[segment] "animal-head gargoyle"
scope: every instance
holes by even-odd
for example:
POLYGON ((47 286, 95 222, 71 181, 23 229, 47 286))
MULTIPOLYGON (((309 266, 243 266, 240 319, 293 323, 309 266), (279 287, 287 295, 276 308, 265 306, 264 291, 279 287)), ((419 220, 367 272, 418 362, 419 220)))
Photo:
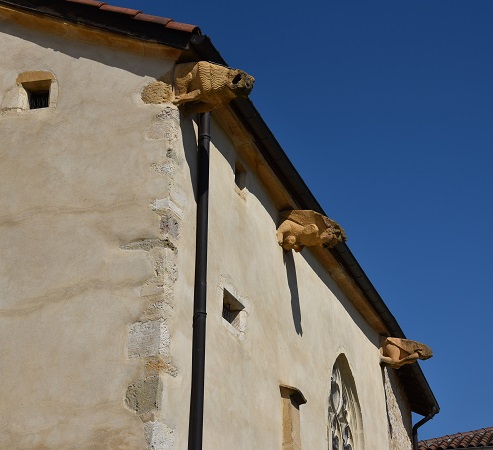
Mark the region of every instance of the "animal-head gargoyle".
POLYGON ((347 239, 344 231, 338 223, 329 218, 311 210, 293 210, 280 213, 282 221, 277 231, 277 239, 279 244, 285 251, 294 250, 297 252, 301 251, 305 246, 323 246, 331 248, 347 239))
POLYGON ((380 350, 381 356, 381 362, 387 364, 392 367, 397 369, 407 364, 411 364, 415 362, 419 359, 424 360, 431 358, 433 355, 431 348, 419 342, 405 339, 388 337, 383 340, 380 350))
POLYGON ((210 111, 226 105, 235 98, 247 97, 253 89, 255 79, 243 71, 204 61, 178 64, 160 80, 152 82, 145 87, 142 92, 142 100, 146 103, 152 103, 157 104, 170 102, 182 108, 186 114, 210 111))

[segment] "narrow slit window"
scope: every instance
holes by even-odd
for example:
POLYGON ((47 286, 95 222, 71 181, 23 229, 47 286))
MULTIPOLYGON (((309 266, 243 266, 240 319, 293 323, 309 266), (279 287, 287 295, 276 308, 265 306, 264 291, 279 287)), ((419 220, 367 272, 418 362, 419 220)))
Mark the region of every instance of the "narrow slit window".
POLYGON ((235 167, 235 183, 237 187, 240 191, 244 189, 246 186, 246 171, 242 165, 237 161, 236 160, 235 167))
POLYGON ((306 399, 305 398, 299 389, 281 384, 280 389, 282 404, 282 450, 301 450, 300 418, 300 406, 306 403, 306 399))

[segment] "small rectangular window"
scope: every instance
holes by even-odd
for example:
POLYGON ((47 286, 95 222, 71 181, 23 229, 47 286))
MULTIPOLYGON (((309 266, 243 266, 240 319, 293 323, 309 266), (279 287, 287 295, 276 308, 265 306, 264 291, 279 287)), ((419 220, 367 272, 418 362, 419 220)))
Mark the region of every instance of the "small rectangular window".
POLYGON ((282 450, 301 450, 300 416, 299 407, 306 402, 306 400, 301 392, 297 389, 291 386, 281 385, 280 389, 282 405, 282 450))
POLYGON ((29 102, 29 109, 33 109, 48 108, 50 104, 50 89, 52 80, 38 80, 36 81, 23 82, 22 85, 27 93, 29 102))
POLYGON ((240 191, 244 189, 246 186, 246 171, 241 164, 237 161, 236 160, 235 167, 235 183, 237 187, 240 191))

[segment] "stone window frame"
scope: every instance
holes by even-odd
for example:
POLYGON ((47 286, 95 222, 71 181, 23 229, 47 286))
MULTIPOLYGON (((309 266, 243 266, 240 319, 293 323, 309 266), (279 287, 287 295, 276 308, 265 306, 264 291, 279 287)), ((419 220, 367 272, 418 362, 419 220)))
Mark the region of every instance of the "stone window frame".
POLYGON ((3 115, 8 114, 8 115, 22 113, 38 113, 41 111, 51 111, 56 108, 58 97, 58 84, 55 75, 50 70, 41 70, 37 71, 32 70, 20 72, 17 76, 15 85, 4 94, 0 107, 0 111, 3 115), (47 107, 31 109, 29 99, 29 92, 44 91, 49 90, 49 99, 47 107))
POLYGON ((280 389, 282 409, 282 450, 297 450, 301 449, 301 435, 300 412, 300 406, 306 403, 307 401, 301 391, 295 387, 283 384, 280 384, 280 389))
POLYGON ((223 317, 221 312, 221 321, 224 327, 241 341, 245 341, 245 336, 250 308, 250 302, 248 298, 240 295, 236 287, 223 275, 220 280, 218 288, 222 312, 225 299, 231 297, 234 301, 234 306, 237 313, 235 316, 234 321, 230 322, 223 317))
POLYGON ((337 358, 333 366, 330 381, 330 390, 328 398, 328 419, 327 428, 328 450, 364 450, 364 440, 361 410, 358 398, 355 384, 349 364, 345 355, 341 353, 337 358))

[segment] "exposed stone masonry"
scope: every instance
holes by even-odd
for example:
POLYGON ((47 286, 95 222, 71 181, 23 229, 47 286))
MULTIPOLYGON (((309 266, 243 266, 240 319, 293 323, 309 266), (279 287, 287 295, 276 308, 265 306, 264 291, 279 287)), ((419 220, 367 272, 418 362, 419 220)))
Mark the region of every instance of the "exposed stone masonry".
POLYGON ((388 425, 389 447, 390 450, 409 450, 412 448, 411 437, 411 416, 409 403, 403 391, 394 369, 387 367, 382 367, 385 392, 388 425))
POLYGON ((122 250, 147 252, 154 268, 154 275, 141 286, 139 295, 148 299, 148 307, 137 322, 129 327, 126 348, 127 357, 131 359, 137 358, 142 360, 145 377, 134 381, 126 388, 125 404, 139 416, 144 423, 144 433, 150 450, 172 450, 175 446, 174 430, 163 422, 161 413, 166 406, 163 392, 163 383, 166 383, 166 377, 176 377, 179 369, 173 364, 171 335, 169 323, 173 315, 175 284, 178 278, 177 262, 180 231, 180 223, 183 217, 183 209, 188 200, 182 189, 175 183, 174 176, 182 161, 178 155, 180 114, 176 107, 168 104, 153 120, 146 131, 146 139, 161 141, 166 147, 165 158, 150 165, 150 169, 162 176, 163 185, 169 194, 167 198, 149 199, 149 209, 159 216, 159 238, 146 238, 121 245, 122 250))

